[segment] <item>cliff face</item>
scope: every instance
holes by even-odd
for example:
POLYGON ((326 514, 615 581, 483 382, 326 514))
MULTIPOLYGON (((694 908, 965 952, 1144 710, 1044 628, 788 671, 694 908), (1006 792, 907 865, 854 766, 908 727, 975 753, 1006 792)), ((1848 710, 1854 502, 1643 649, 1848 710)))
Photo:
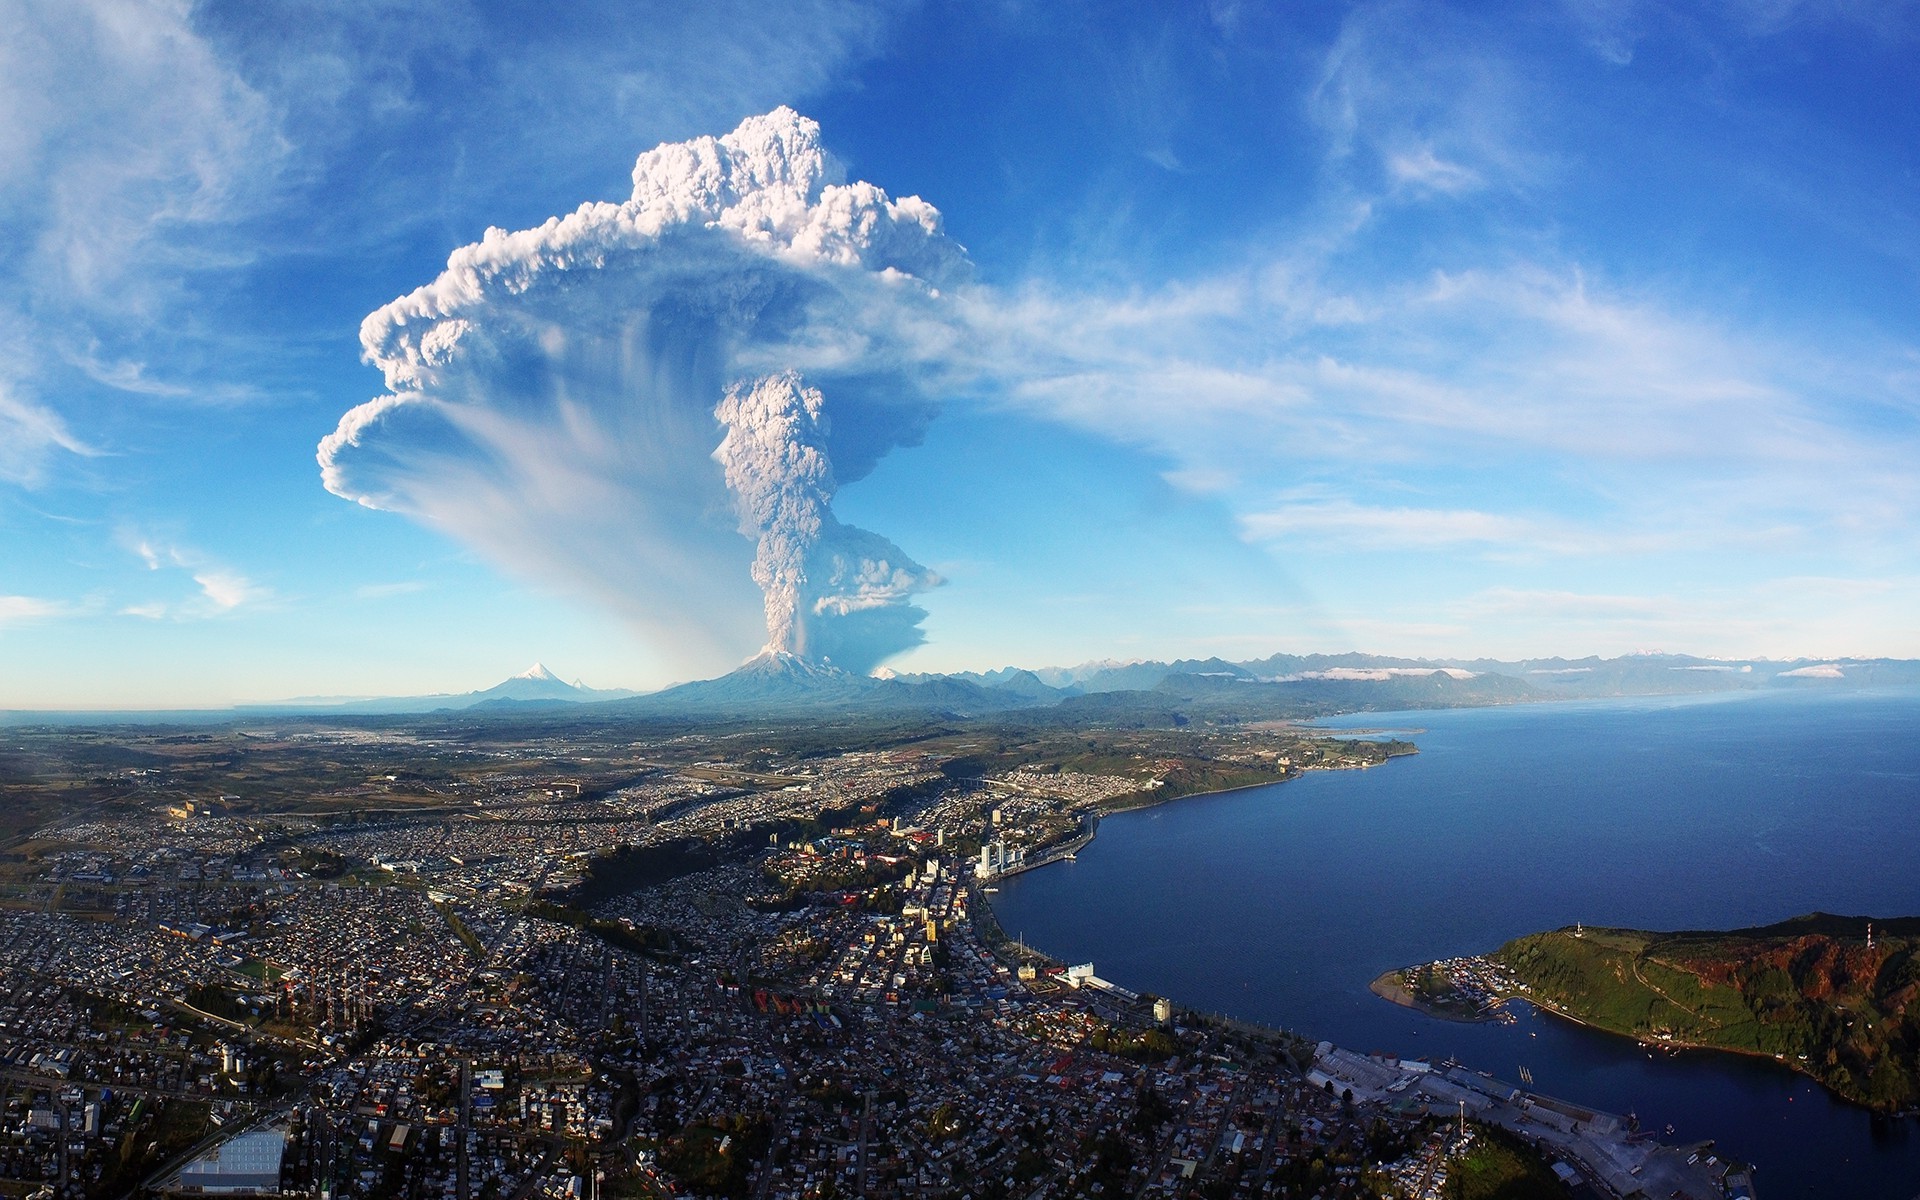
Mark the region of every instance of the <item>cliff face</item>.
POLYGON ((1739 931, 1662 933, 1613 929, 1562 930, 1515 939, 1495 954, 1543 1002, 1589 1024, 1653 1042, 1704 1046, 1767 1055, 1810 1074, 1849 1099, 1878 1108, 1897 1109, 1920 1106, 1920 921, 1873 922, 1874 938, 1869 946, 1866 919, 1815 915, 1774 926, 1739 931))

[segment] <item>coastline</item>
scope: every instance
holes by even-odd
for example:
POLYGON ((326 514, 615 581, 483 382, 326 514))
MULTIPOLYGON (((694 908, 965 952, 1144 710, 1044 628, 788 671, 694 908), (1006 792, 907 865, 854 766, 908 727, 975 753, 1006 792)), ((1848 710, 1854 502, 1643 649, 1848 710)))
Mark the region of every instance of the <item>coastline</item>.
MULTIPOLYGON (((1440 1063, 1438 1077, 1432 1059, 1388 1057, 1379 1052, 1359 1053, 1309 1033, 1191 1007, 1165 996, 1188 1028, 1209 1028, 1266 1043, 1270 1052, 1288 1057, 1310 1084, 1323 1079, 1329 1092, 1345 1081, 1347 1102, 1387 1103, 1421 1097, 1447 1114, 1465 1088, 1486 1097, 1476 1102, 1475 1119, 1519 1137, 1542 1161, 1573 1162, 1596 1186, 1605 1179, 1610 1195, 1647 1195, 1634 1185, 1650 1179, 1691 1180, 1718 1189, 1709 1166, 1699 1161, 1711 1142, 1678 1145, 1631 1132, 1628 1119, 1609 1114, 1612 1124, 1583 1136, 1577 1122, 1565 1133, 1532 1123, 1538 1111, 1597 1113, 1582 1103, 1534 1091, 1529 1077, 1523 1090, 1452 1060, 1440 1063), (1374 1074, 1354 1072, 1354 1064, 1397 1073, 1397 1083, 1384 1088, 1374 1074), (1422 1091, 1431 1077, 1451 1091, 1422 1091)), ((1052 963, 1062 961, 1005 933, 992 897, 979 887, 972 887, 976 923, 984 915, 998 943, 989 950, 1004 961, 1013 956, 1052 963)), ((1376 995, 1420 1010, 1411 992, 1400 985, 1401 972, 1389 971, 1369 985, 1376 995)), ((1509 1019, 1501 1002, 1498 1015, 1454 1019, 1466 1024, 1509 1019)), ((1270 785, 1253 784, 1191 794, 1210 795, 1270 785)), ((1133 1004, 1142 1000, 1120 987, 1102 983, 1133 1004)))
MULTIPOLYGON (((1075 854, 1095 842, 1103 817, 1139 812, 1171 803, 1283 785, 1303 777, 1309 771, 1343 771, 1372 769, 1418 753, 1417 747, 1408 753, 1389 755, 1376 762, 1357 763, 1344 766, 1299 769, 1277 779, 1167 795, 1163 789, 1144 788, 1119 799, 1116 803, 1095 807, 1083 816, 1088 825, 1083 832, 1058 845, 1078 843, 1075 854)), ((999 942, 1018 948, 1020 953, 1051 962, 1063 961, 1008 934, 985 885, 1069 861, 1069 855, 1058 855, 1019 870, 969 884, 978 910, 985 913, 999 942)), ((1298 1040, 1303 1036, 1297 1032, 1235 1018, 1223 1013, 1211 1013, 1182 1004, 1180 1009, 1204 1020, 1222 1022, 1276 1037, 1298 1040)))
POLYGON ((1102 817, 1146 810, 1179 801, 1226 794, 1283 784, 1298 778, 1299 774, 1291 774, 1276 779, 1201 791, 1163 795, 1164 789, 1147 789, 1127 794, 1112 803, 1096 807, 1090 814, 1096 822, 1102 817))
POLYGON ((1896 1117, 1920 1116, 1920 1108, 1891 1110, 1876 1107, 1837 1089, 1812 1071, 1783 1056, 1765 1052, 1678 1039, 1649 1038, 1596 1023, 1536 996, 1512 992, 1499 994, 1480 1017, 1461 1016, 1422 1002, 1399 982, 1407 968, 1386 972, 1368 985, 1371 992, 1382 999, 1434 1019, 1463 1024, 1475 1024, 1499 1021, 1498 1011, 1517 1001, 1559 1020, 1613 1038, 1628 1041, 1644 1049, 1729 1055, 1773 1064, 1819 1085, 1826 1092, 1847 1105, 1878 1116, 1896 1117))
POLYGON ((1432 1018, 1459 1024, 1477 1024, 1496 1023, 1501 1020, 1499 1011, 1511 997, 1502 997, 1494 1004, 1473 1015, 1460 1014, 1422 1001, 1403 983, 1407 969, 1396 969, 1383 973, 1369 984, 1369 991, 1382 999, 1432 1018))
POLYGON ((1402 982, 1403 972, 1395 970, 1383 974, 1370 983, 1369 988, 1375 995, 1392 1003, 1419 1011, 1426 1011, 1402 982))
MULTIPOLYGON (((1889 1112, 1847 1095, 1808 1069, 1778 1054, 1679 1040, 1653 1040, 1591 1022, 1541 999, 1516 993, 1503 993, 1476 1015, 1454 1013, 1421 1002, 1400 981, 1408 967, 1384 972, 1368 984, 1369 991, 1379 998, 1437 1020, 1458 1024, 1484 1024, 1500 1022, 1505 1005, 1517 1000, 1568 1023, 1637 1045, 1645 1049, 1721 1053, 1772 1063, 1813 1082, 1844 1104, 1878 1116, 1920 1116, 1920 1107, 1889 1112)), ((1086 815, 1089 827, 1072 841, 1079 842, 1076 854, 1097 839, 1100 822, 1105 816, 1142 811, 1178 801, 1235 793, 1292 782, 1307 773, 1302 769, 1278 779, 1170 795, 1159 794, 1161 789, 1144 789, 1108 806, 1097 807, 1086 815)), ((991 896, 981 892, 977 897, 989 913, 1000 936, 1026 953, 1052 959, 1052 955, 1006 935, 991 896)), ((1239 1021, 1224 1014, 1205 1014, 1182 1005, 1182 1009, 1197 1015, 1232 1020, 1284 1036, 1302 1036, 1286 1030, 1239 1021)), ((1409 755, 1394 755, 1372 762, 1316 770, 1366 770, 1409 755)), ((1015 873, 1022 874, 1069 860, 1063 854, 1015 873)))
MULTIPOLYGON (((1786 1062, 1771 1053, 1743 1054, 1741 1059, 1681 1052, 1724 1049, 1640 1038, 1549 1009, 1559 1022, 1538 1019, 1529 1008, 1505 1007, 1518 1025, 1411 1022, 1404 1005, 1383 1008, 1374 997, 1360 998, 1355 984, 1365 984, 1397 963, 1440 957, 1452 946, 1489 949, 1514 932, 1511 901, 1473 897, 1480 909, 1469 910, 1474 937, 1441 941, 1423 953, 1429 921, 1425 909, 1405 913, 1369 909, 1367 883, 1353 884, 1349 864, 1362 854, 1337 844, 1329 860, 1343 867, 1295 907, 1266 916, 1270 898, 1313 883, 1296 869, 1301 860, 1319 861, 1300 838, 1267 850, 1267 843, 1306 828, 1317 836, 1375 839, 1371 825, 1381 814, 1399 822, 1380 839, 1402 858, 1426 849, 1421 837, 1406 837, 1402 813, 1423 833, 1442 819, 1428 816, 1431 800, 1451 795, 1441 785, 1473 789, 1479 779, 1503 786, 1559 777, 1561 757, 1546 757, 1585 729, 1617 726, 1627 732, 1651 730, 1693 735, 1674 739, 1670 757, 1695 776, 1696 747, 1767 745, 1763 763, 1780 756, 1778 731, 1792 721, 1791 740, 1804 729, 1882 732, 1901 718, 1907 702, 1861 709, 1769 704, 1750 725, 1711 713, 1671 720, 1664 712, 1640 713, 1641 704, 1629 701, 1616 719, 1612 705, 1573 703, 1528 713, 1526 721, 1442 723, 1437 714, 1430 737, 1421 739, 1422 758, 1409 764, 1408 771, 1351 781, 1351 787, 1326 778, 1309 784, 1309 792, 1223 801, 1213 818, 1213 805, 1157 814, 1150 822, 1102 831, 1111 841, 1099 858, 1083 862, 1084 871, 1036 877, 989 899, 1006 916, 1009 930, 1017 923, 1031 941, 1059 953, 1100 959, 1108 977, 1124 984, 1151 978, 1151 991, 1245 1014, 1255 1007, 1271 1025, 1323 1031, 1344 1046, 1451 1059, 1512 1077, 1515 1063, 1526 1064, 1549 1089, 1585 1105, 1648 1115, 1649 1109, 1688 1135, 1708 1136, 1760 1163, 1798 1195, 1826 1195, 1818 1185, 1831 1181, 1840 1191, 1894 1200, 1896 1192, 1886 1190, 1886 1180, 1909 1177, 1917 1152, 1912 1137, 1884 1138, 1883 1112, 1847 1098, 1792 1061, 1806 1046, 1780 1041, 1786 1062), (1206 870, 1214 861, 1260 872, 1244 884, 1254 900, 1242 905, 1206 894, 1204 907, 1170 916, 1152 897, 1206 888, 1206 870), (1233 937, 1260 963, 1218 964, 1172 940, 1233 937), (1479 768, 1521 738, 1540 751, 1541 768, 1492 776, 1479 768), (1344 933, 1335 958, 1321 956, 1288 926, 1344 933), (1180 857, 1169 865, 1157 852, 1162 828, 1182 838, 1180 857), (1241 994, 1242 980, 1265 987, 1270 978, 1273 992, 1256 1002, 1241 994), (1306 800, 1327 815, 1296 821, 1290 814, 1306 800), (1101 912, 1107 904, 1127 903, 1126 917, 1112 919, 1101 912), (1769 1057, 1788 1072, 1762 1068, 1742 1060, 1769 1057), (1401 945, 1398 953, 1369 953, 1366 943, 1401 945), (1448 763, 1432 757, 1445 737, 1448 763), (1585 1037, 1584 1025, 1609 1039, 1585 1037), (1261 868, 1269 858, 1286 870, 1261 868)), ((1569 884, 1537 869, 1538 859, 1522 865, 1527 877, 1541 875, 1551 912, 1592 916, 1580 896, 1584 880, 1569 884)), ((1703 929, 1769 919, 1763 915, 1713 920, 1714 905, 1688 903, 1674 923, 1703 929)), ((1470 796, 1499 792, 1483 809, 1494 816, 1526 811, 1525 792, 1482 784, 1470 796)), ((1781 902, 1775 881, 1754 878, 1762 915, 1781 902)), ((1665 902, 1659 890, 1641 895, 1633 913, 1658 919, 1665 902)), ((1685 812, 1718 813, 1724 806, 1710 794, 1685 798, 1685 812)), ((1474 854, 1468 860, 1493 872, 1483 877, 1497 887, 1501 879, 1497 854, 1474 854)), ((1419 896, 1425 889, 1415 880, 1389 893, 1403 903, 1403 895, 1419 896)), ((1874 911, 1868 901, 1848 900, 1843 912, 1874 911)), ((1679 868, 1663 869, 1658 878, 1693 879, 1679 868)), ((1827 763, 1826 748, 1796 762, 1827 763)), ((1749 857, 1774 852, 1768 845, 1744 847, 1749 857)), ((1883 859, 1900 856, 1878 853, 1865 860, 1885 871, 1883 859)), ((1757 793, 1760 800, 1788 791, 1785 786, 1757 793)), ((1916 1127, 1893 1122, 1896 1137, 1916 1127)), ((1877 752, 1859 761, 1871 766, 1882 761, 1877 752)), ((1671 899, 1691 902, 1691 893, 1673 892, 1671 899)), ((1910 753, 1887 754, 1887 761, 1910 759, 1910 753)), ((1892 908, 1920 911, 1897 898, 1892 908)), ((1575 795, 1602 794, 1599 788, 1582 788, 1575 795)), ((1614 831, 1599 820, 1602 837, 1614 831)))
MULTIPOLYGON (((1646 1048, 1716 1052, 1773 1063, 1814 1082, 1845 1103, 1875 1114, 1884 1112, 1845 1095, 1815 1075, 1783 1057, 1760 1052, 1681 1041, 1653 1041, 1590 1022, 1540 999, 1515 993, 1502 994, 1478 1016, 1463 1016, 1422 1003, 1400 981, 1407 967, 1387 971, 1369 983, 1369 991, 1381 999, 1437 1020, 1460 1024, 1497 1023, 1499 1010, 1516 999, 1563 1021, 1646 1048)), ((1084 838, 1078 849, 1084 849, 1096 840, 1102 817, 1146 810, 1179 801, 1230 794, 1292 782, 1307 773, 1300 770, 1279 779, 1167 796, 1156 794, 1159 789, 1144 789, 1129 796, 1142 798, 1140 803, 1118 803, 1088 812, 1089 828, 1075 839, 1084 838)), ((1053 956, 1006 934, 991 896, 981 890, 977 898, 989 914, 1000 937, 1023 952, 1053 960, 1053 956)), ((1363 770, 1391 763, 1400 754, 1380 761, 1324 770, 1363 770)), ((1061 855, 1016 873, 1043 869, 1069 859, 1061 855)), ((1288 1031, 1241 1021, 1284 1036, 1288 1031)))
POLYGON ((1838 1089, 1811 1071, 1784 1057, 1759 1051, 1681 1040, 1652 1040, 1594 1023, 1550 1003, 1528 996, 1513 995, 1502 998, 1502 1004, 1519 1001, 1560 1020, 1612 1037, 1628 1041, 1648 1050, 1665 1050, 1729 1055, 1774 1064, 1817 1084, 1830 1095, 1850 1106, 1876 1116, 1897 1118, 1920 1115, 1920 1110, 1911 1109, 1889 1110, 1873 1106, 1838 1089))
POLYGON ((987 883, 1043 869, 1069 859, 1096 841, 1100 824, 1105 817, 1139 812, 1173 803, 1283 785, 1301 778, 1310 771, 1335 771, 1368 770, 1417 753, 1417 749, 1406 753, 1388 755, 1379 761, 1332 767, 1311 767, 1293 771, 1278 778, 1190 792, 1165 793, 1165 789, 1146 788, 1127 794, 1108 804, 1098 805, 1082 814, 1085 827, 1071 838, 1040 849, 1045 858, 1041 861, 996 874, 987 883), (1068 854, 1057 853, 1058 847, 1071 845, 1075 848, 1068 854))
POLYGON ((1408 753, 1388 755, 1378 762, 1357 763, 1345 766, 1323 767, 1315 766, 1296 770, 1275 779, 1167 795, 1163 794, 1165 789, 1145 788, 1122 797, 1115 802, 1092 810, 1094 818, 1144 810, 1179 801, 1203 798, 1280 785, 1298 780, 1311 771, 1364 771, 1388 764, 1399 758, 1413 757, 1417 750, 1408 753), (1137 803, 1128 802, 1137 797, 1142 799, 1137 803))
POLYGON ((1338 771, 1371 769, 1418 752, 1389 755, 1378 762, 1367 762, 1335 767, 1314 767, 1293 771, 1278 778, 1190 792, 1165 793, 1165 789, 1143 788, 1081 813, 1082 830, 1071 837, 1039 848, 1040 860, 997 873, 985 882, 994 883, 1000 880, 1042 869, 1070 859, 1095 841, 1101 821, 1105 817, 1139 812, 1181 801, 1224 795, 1286 784, 1302 777, 1310 770, 1338 771), (1073 849, 1063 852, 1061 848, 1069 846, 1073 849))

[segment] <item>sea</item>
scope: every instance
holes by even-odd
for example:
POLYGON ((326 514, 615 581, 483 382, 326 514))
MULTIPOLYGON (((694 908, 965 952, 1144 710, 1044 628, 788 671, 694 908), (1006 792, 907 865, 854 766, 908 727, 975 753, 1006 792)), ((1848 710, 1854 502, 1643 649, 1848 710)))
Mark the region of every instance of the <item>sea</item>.
POLYGON ((1337 734, 1390 734, 1416 743, 1420 752, 1370 769, 1314 772, 1286 783, 1176 801, 1103 819, 1096 840, 1073 860, 1004 880, 992 902, 1002 927, 1032 945, 1131 989, 1360 1050, 1458 1061, 1512 1082, 1527 1068, 1538 1091, 1625 1115, 1674 1143, 1705 1141, 1754 1165, 1761 1200, 1913 1200, 1920 1195, 1920 1120, 1875 1117, 1775 1063, 1718 1052, 1659 1052, 1516 1005, 1517 1024, 1460 1024, 1428 1017, 1372 995, 1368 983, 1390 968, 1490 951, 1520 934, 1580 923, 1661 930, 1746 928, 1812 912, 1884 916, 1920 915, 1920 690, 1868 692, 1807 689, 1699 697, 1570 702, 1354 716, 1322 723, 1337 734))

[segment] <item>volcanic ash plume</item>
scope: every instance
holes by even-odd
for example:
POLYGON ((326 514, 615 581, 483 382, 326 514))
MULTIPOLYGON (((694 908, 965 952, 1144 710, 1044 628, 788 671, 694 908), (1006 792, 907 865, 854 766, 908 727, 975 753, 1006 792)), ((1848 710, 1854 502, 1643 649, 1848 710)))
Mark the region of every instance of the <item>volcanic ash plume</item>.
POLYGON ((921 611, 907 603, 912 593, 936 585, 940 580, 879 535, 840 523, 830 510, 836 486, 827 440, 830 428, 821 391, 803 386, 797 372, 785 371, 731 387, 714 413, 727 432, 713 456, 721 464, 739 516, 741 533, 757 540, 751 576, 763 591, 769 650, 814 658, 858 671, 868 670, 889 654, 918 642, 921 611))
POLYGON ((445 531, 517 574, 600 603, 628 618, 682 672, 723 669, 748 656, 761 640, 762 607, 774 645, 858 671, 919 642, 922 612, 907 600, 934 580, 881 536, 841 525, 828 508, 836 489, 861 479, 895 446, 914 444, 935 412, 950 289, 965 284, 969 265, 930 204, 846 179, 810 120, 783 108, 746 121, 728 135, 663 145, 638 157, 627 201, 590 204, 517 233, 497 229, 453 253, 439 278, 369 315, 361 330, 366 359, 384 372, 388 391, 346 413, 318 450, 325 486, 366 506, 405 513, 445 531))
POLYGON ((806 583, 806 557, 823 532, 835 485, 824 444, 826 425, 821 392, 800 386, 797 376, 789 372, 763 378, 748 391, 739 383, 729 390, 714 414, 728 430, 715 455, 736 498, 742 533, 758 540, 751 574, 764 593, 769 650, 804 654, 797 618, 801 591, 806 583))

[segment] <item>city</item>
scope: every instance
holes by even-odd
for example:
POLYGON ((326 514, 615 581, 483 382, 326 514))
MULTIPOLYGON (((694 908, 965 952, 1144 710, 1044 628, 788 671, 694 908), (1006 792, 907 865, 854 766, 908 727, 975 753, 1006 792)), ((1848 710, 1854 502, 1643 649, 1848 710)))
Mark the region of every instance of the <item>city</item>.
POLYGON ((5 853, 0 932, 8 1004, 0 1025, 6 1099, 3 1175, 56 1197, 255 1192, 347 1197, 752 1196, 759 1200, 871 1196, 1440 1196, 1457 1138, 1500 1126, 1539 1146, 1590 1195, 1624 1195, 1647 1161, 1697 1200, 1731 1195, 1728 1166, 1604 1128, 1583 1142, 1567 1107, 1446 1065, 1370 1057, 1145 996, 1009 939, 991 914, 992 882, 1085 848, 1102 814, 1190 791, 1194 780, 1281 781, 1308 770, 1365 768, 1412 747, 1284 729, 1017 737, 966 731, 837 751, 782 727, 700 736, 361 722, 192 732, 15 730, 9 760, 39 765, 11 788, 67 797, 77 813, 15 832, 5 853))

